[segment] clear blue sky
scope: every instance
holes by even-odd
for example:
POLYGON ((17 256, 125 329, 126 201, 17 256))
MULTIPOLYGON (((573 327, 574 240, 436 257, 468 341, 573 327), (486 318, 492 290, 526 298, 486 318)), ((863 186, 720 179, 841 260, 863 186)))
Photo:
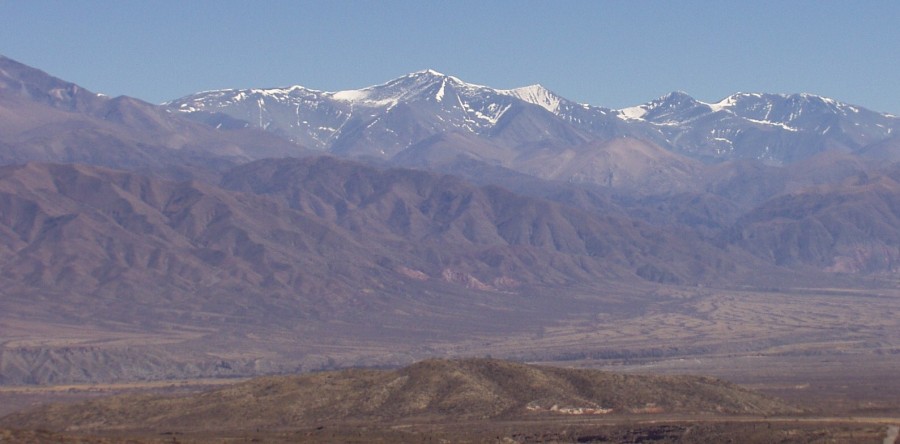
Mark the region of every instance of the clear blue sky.
POLYGON ((900 2, 894 1, 523 1, 488 0, 470 1, 344 1, 124 0, 92 1, 0 0, 0 53, 100 93, 128 95, 156 103, 208 89, 300 85, 323 90, 352 89, 380 83, 413 71, 432 68, 470 82, 504 89, 538 82, 571 100, 616 108, 640 104, 674 90, 682 90, 701 100, 714 101, 735 92, 811 92, 900 116, 900 2))

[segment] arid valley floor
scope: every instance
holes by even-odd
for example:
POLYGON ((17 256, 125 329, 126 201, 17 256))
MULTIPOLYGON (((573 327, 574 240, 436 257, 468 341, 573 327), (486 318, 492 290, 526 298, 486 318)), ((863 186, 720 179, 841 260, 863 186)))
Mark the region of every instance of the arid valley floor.
MULTIPOLYGON (((760 415, 654 412, 582 416, 560 415, 505 416, 482 419, 462 418, 440 414, 385 419, 343 418, 289 424, 265 429, 185 431, 108 428, 98 427, 87 430, 48 427, 44 432, 7 430, 4 440, 42 442, 70 439, 74 442, 114 442, 128 436, 142 442, 245 442, 437 442, 442 439, 457 442, 511 441, 516 442, 787 442, 883 442, 891 426, 900 425, 900 378, 896 377, 900 362, 900 291, 884 287, 859 290, 832 288, 773 289, 765 291, 736 289, 706 289, 660 286, 646 296, 644 310, 623 311, 615 315, 586 312, 525 332, 499 327, 479 340, 428 344, 431 352, 451 357, 492 355, 559 367, 593 369, 638 375, 707 375, 721 378, 803 409, 802 413, 760 415)), ((144 383, 11 386, 0 388, 0 414, 8 414, 48 402, 68 404, 112 395, 149 393, 182 396, 245 382, 246 378, 152 381, 144 383)), ((347 343, 317 344, 325 354, 373 353, 381 348, 346 348, 347 343)))

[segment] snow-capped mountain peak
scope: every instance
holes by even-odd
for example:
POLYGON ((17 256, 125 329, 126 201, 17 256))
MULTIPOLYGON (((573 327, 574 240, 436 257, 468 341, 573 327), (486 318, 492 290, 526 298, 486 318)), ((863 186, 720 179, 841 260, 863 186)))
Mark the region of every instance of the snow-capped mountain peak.
POLYGON ((660 102, 670 103, 674 103, 691 102, 696 100, 686 92, 681 90, 677 90, 669 93, 656 100, 660 102))
POLYGON ((484 86, 472 84, 463 81, 457 77, 445 74, 432 69, 424 69, 426 70, 417 71, 394 80, 409 79, 415 79, 420 82, 441 82, 448 81, 454 84, 479 88, 484 86))
POLYGON ((427 75, 439 77, 446 77, 446 75, 437 71, 433 69, 428 68, 428 69, 421 70, 410 74, 411 76, 422 75, 427 75))
POLYGON ((683 91, 674 91, 645 104, 621 109, 617 111, 618 118, 628 121, 650 121, 658 123, 669 124, 682 119, 686 116, 693 117, 700 113, 709 112, 709 105, 702 102, 698 101, 683 91))
POLYGON ((716 103, 712 103, 708 104, 713 112, 717 112, 727 110, 735 106, 738 101, 739 97, 746 95, 746 93, 736 93, 725 98, 716 103))
POLYGON ((448 87, 457 91, 469 91, 490 90, 483 86, 465 82, 456 77, 444 74, 432 69, 427 69, 408 74, 385 83, 356 90, 348 90, 329 93, 331 98, 338 101, 347 102, 357 105, 373 107, 392 106, 398 103, 422 100, 442 101, 447 91, 448 87))
POLYGON ((498 93, 515 97, 526 102, 541 106, 554 114, 558 113, 560 105, 565 99, 539 84, 536 84, 528 86, 505 90, 497 90, 498 93))

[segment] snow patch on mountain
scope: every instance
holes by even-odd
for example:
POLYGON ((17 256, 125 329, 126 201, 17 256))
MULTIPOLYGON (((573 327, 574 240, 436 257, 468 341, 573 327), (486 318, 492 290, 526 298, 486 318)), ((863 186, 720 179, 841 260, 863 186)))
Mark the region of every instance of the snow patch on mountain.
POLYGON ((445 92, 446 82, 447 84, 446 79, 441 83, 441 86, 439 90, 435 95, 435 99, 437 102, 441 102, 443 98, 445 92))
POLYGON ((642 117, 646 115, 648 111, 644 106, 634 106, 618 110, 618 115, 622 117, 625 120, 643 120, 642 117))
POLYGON ((735 94, 727 97, 718 102, 710 104, 707 104, 710 108, 712 112, 717 112, 724 111, 728 110, 736 105, 739 94, 735 94))
POLYGON ((353 104, 375 107, 388 107, 396 105, 399 101, 399 97, 383 97, 376 99, 371 99, 373 90, 368 88, 367 89, 357 90, 347 90, 330 93, 332 99, 353 104))
POLYGON ((795 132, 800 131, 796 128, 791 127, 784 123, 765 120, 758 120, 750 118, 745 118, 745 120, 754 123, 779 127, 788 131, 795 132))

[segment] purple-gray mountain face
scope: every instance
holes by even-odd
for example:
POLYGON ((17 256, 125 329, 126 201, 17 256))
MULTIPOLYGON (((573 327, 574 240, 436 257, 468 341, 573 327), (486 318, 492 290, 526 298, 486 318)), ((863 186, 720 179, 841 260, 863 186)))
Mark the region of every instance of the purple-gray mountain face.
POLYGON ((166 105, 182 113, 213 112, 283 135, 298 144, 333 153, 389 159, 411 156, 403 152, 454 132, 493 149, 467 155, 493 161, 521 171, 529 171, 520 161, 535 149, 551 146, 558 152, 580 151, 582 147, 621 138, 638 140, 709 163, 740 159, 756 159, 778 164, 792 163, 829 150, 856 153, 873 144, 892 137, 900 126, 900 119, 811 94, 735 94, 717 103, 702 103, 679 91, 640 106, 617 110, 572 102, 539 85, 503 90, 465 83, 458 78, 427 70, 364 89, 335 92, 314 91, 300 86, 278 89, 223 90, 199 93, 170 102, 166 105))

